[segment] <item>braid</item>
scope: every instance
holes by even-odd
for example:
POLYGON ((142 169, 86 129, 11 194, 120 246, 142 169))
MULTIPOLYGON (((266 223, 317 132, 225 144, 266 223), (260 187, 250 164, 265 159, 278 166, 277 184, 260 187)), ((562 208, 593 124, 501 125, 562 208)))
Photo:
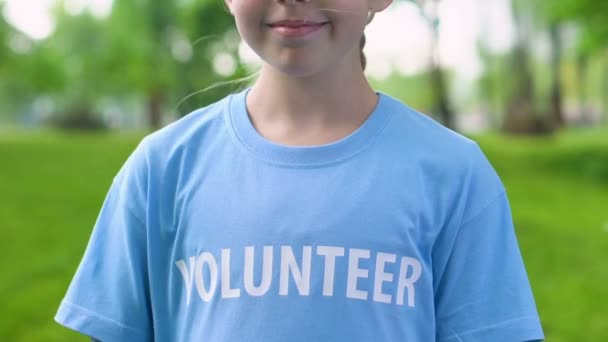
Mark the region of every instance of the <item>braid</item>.
MULTIPOLYGON (((366 43, 366 36, 364 32, 361 38, 359 46, 360 46, 360 55, 361 63, 363 70, 365 70, 367 63, 367 59, 364 52, 364 48, 366 43)), ((367 24, 369 24, 373 19, 375 15, 375 12, 371 11, 369 14, 367 24)))
POLYGON ((360 43, 360 55, 361 63, 363 70, 365 70, 367 63, 367 61, 366 56, 364 52, 364 48, 366 43, 366 37, 365 33, 364 33, 361 38, 360 43))

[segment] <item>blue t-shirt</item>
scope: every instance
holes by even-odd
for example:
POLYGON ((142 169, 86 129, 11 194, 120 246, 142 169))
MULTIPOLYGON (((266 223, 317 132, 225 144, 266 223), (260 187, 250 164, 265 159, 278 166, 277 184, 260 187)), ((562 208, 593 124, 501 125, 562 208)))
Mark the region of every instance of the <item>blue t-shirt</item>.
POLYGON ((352 134, 330 144, 301 147, 280 145, 265 139, 252 125, 244 103, 248 89, 192 113, 143 139, 114 179, 97 220, 87 250, 55 318, 59 323, 103 341, 210 341, 227 342, 392 341, 451 342, 474 341, 512 342, 543 339, 543 333, 515 235, 505 187, 476 143, 440 125, 386 94, 379 93, 379 102, 370 117, 352 134))

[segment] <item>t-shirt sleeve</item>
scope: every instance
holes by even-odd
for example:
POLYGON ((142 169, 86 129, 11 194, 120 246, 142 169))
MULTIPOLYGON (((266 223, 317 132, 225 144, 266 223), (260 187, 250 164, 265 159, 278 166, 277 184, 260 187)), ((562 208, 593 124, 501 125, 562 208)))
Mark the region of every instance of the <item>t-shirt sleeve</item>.
POLYGON ((437 342, 472 342, 476 341, 511 342, 536 341, 543 340, 544 336, 531 289, 515 233, 507 194, 498 177, 480 150, 470 175, 470 183, 466 191, 466 206, 461 222, 452 235, 446 234, 440 242, 441 250, 437 252, 438 264, 434 265, 437 337, 437 342))
POLYGON ((55 317, 57 322, 69 328, 102 341, 151 341, 151 319, 147 271, 145 211, 147 174, 145 154, 141 143, 128 159, 114 179, 104 201, 82 260, 55 317))

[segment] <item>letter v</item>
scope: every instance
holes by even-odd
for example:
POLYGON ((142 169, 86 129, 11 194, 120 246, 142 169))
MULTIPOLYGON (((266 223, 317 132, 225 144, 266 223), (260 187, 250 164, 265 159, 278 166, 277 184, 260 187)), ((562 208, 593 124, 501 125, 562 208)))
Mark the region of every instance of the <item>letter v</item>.
POLYGON ((176 262, 176 265, 180 271, 182 275, 186 289, 187 301, 187 305, 189 305, 194 275, 195 264, 196 262, 196 257, 192 256, 189 259, 189 263, 190 267, 188 269, 184 260, 180 260, 176 262))

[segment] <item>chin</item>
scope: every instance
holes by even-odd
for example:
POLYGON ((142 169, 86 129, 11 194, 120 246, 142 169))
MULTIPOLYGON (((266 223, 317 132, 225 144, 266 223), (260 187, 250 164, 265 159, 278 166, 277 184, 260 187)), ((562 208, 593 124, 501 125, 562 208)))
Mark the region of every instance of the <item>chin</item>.
POLYGON ((273 66, 276 70, 288 76, 296 78, 300 78, 309 77, 317 74, 321 72, 320 70, 313 69, 301 66, 289 65, 283 66, 273 66))
POLYGON ((303 60, 301 59, 297 61, 296 60, 280 61, 266 61, 267 64, 275 70, 283 74, 288 76, 301 78, 304 77, 309 77, 320 73, 325 71, 326 66, 318 63, 311 63, 310 60, 303 60))

